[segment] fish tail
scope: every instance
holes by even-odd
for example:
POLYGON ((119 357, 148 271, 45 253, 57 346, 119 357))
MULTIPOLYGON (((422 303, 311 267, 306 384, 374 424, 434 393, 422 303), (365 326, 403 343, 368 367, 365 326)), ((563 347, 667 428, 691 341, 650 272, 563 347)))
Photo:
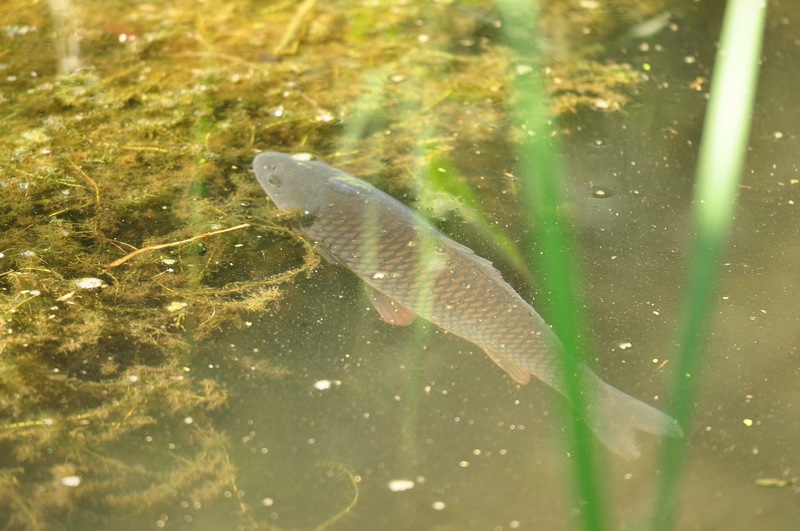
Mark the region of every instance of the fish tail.
POLYGON ((585 381, 593 391, 588 395, 586 422, 597 438, 612 452, 626 459, 637 459, 641 452, 635 435, 638 430, 659 436, 682 437, 683 433, 677 421, 671 417, 649 405, 611 386, 587 369, 585 381))

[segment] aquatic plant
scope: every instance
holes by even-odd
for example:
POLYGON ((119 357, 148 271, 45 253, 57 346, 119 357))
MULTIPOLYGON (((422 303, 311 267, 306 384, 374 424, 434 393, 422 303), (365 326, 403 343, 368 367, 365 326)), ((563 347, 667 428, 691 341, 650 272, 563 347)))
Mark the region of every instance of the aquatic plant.
MULTIPOLYGON (((702 378, 704 355, 716 292, 718 274, 734 217, 738 190, 746 155, 760 64, 767 3, 744 0, 730 0, 727 4, 721 32, 720 44, 715 63, 708 108, 701 141, 696 172, 692 221, 695 232, 692 244, 684 296, 684 310, 677 335, 679 347, 673 390, 674 395, 672 411, 684 426, 690 426, 693 419, 692 408, 702 378)), ((653 530, 676 529, 680 512, 678 501, 683 470, 686 458, 686 446, 673 441, 665 441, 662 459, 662 474, 651 526, 653 530)))
MULTIPOLYGON (((702 352, 709 325, 714 296, 715 280, 732 221, 749 132, 758 74, 766 4, 745 0, 731 0, 727 5, 697 169, 693 221, 696 231, 690 255, 683 316, 679 332, 672 413, 687 430, 692 422, 692 408, 702 372, 702 352)), ((537 238, 529 247, 538 249, 542 257, 540 269, 552 295, 554 324, 565 344, 575 352, 586 352, 580 340, 581 320, 577 304, 573 241, 563 218, 563 176, 558 166, 556 141, 552 139, 547 113, 543 110, 545 98, 542 81, 528 72, 517 84, 515 112, 518 127, 527 133, 519 145, 522 154, 519 170, 527 188, 527 202, 537 238)), ((582 507, 579 528, 597 530, 610 528, 607 503, 601 496, 600 480, 602 473, 589 446, 581 443, 586 439, 582 422, 573 425, 575 444, 575 493, 582 507)), ((678 501, 682 471, 687 446, 684 440, 663 439, 664 451, 660 487, 651 523, 652 529, 674 529, 680 515, 678 501)), ((509 1, 498 3, 504 15, 506 37, 521 66, 531 66, 541 57, 539 40, 525 29, 538 26, 536 13, 531 4, 509 1)), ((578 418, 582 407, 579 382, 574 382, 569 394, 578 418)), ((568 356, 565 362, 568 368, 573 361, 568 356)))

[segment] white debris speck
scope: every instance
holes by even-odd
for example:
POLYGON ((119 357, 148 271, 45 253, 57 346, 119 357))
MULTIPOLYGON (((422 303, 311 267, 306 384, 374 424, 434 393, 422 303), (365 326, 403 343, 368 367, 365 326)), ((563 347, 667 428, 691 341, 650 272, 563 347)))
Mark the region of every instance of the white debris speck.
POLYGON ((85 277, 79 279, 75 281, 75 285, 80 289, 87 290, 96 290, 106 286, 106 284, 101 279, 93 277, 85 277))
POLYGON ((128 376, 128 380, 133 383, 139 381, 139 376, 135 374, 132 374, 128 376))
POLYGON ((184 423, 188 425, 193 423, 193 418, 190 416, 188 416, 183 419, 184 423))
POLYGON ((166 305, 166 310, 169 312, 173 313, 181 310, 185 308, 188 304, 184 302, 177 301, 173 301, 166 305))
POLYGON ((400 492, 408 490, 415 486, 414 482, 410 480, 401 479, 397 479, 389 482, 389 489, 393 492, 400 492))
POLYGON ((619 344, 619 348, 622 350, 624 350, 632 347, 632 343, 628 342, 623 342, 619 344))
POLYGON ((437 501, 433 502, 432 507, 433 509, 439 511, 443 510, 446 506, 446 504, 442 501, 437 501))
POLYGON ((372 277, 375 280, 381 280, 386 278, 386 274, 382 272, 377 272, 373 274, 372 277))
POLYGON ((322 391, 323 390, 327 390, 334 386, 338 387, 342 384, 340 380, 334 380, 322 379, 324 380, 319 380, 314 383, 314 387, 318 390, 322 391))
POLYGON ((163 264, 168 265, 174 265, 178 262, 177 261, 176 259, 168 258, 163 258, 162 261, 163 264))
POLYGON ((66 487, 76 487, 80 485, 81 481, 80 477, 76 475, 71 475, 60 478, 60 483, 66 487))

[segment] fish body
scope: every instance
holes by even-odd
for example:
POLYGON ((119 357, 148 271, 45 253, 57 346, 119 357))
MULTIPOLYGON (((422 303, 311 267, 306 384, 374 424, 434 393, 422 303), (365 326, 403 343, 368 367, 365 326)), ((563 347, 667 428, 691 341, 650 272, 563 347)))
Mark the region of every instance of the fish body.
MULTIPOLYGON (((299 229, 319 247, 323 256, 348 268, 365 282, 372 303, 385 321, 397 325, 407 325, 418 315, 447 331, 477 345, 518 383, 526 384, 532 375, 564 394, 563 346, 546 322, 503 278, 490 262, 448 237, 404 204, 366 182, 319 161, 302 161, 284 153, 265 152, 254 159, 256 178, 279 209, 300 209, 311 220, 299 229)), ((640 455, 635 435, 637 430, 659 435, 680 436, 682 431, 671 417, 605 383, 586 366, 581 363, 578 367, 583 392, 587 395, 587 423, 594 433, 612 452, 629 459, 640 455)))

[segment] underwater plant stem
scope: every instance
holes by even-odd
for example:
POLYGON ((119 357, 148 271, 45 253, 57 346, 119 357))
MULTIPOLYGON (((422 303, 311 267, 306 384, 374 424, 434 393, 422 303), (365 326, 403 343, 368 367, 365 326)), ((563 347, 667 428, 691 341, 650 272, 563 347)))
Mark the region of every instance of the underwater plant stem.
POLYGON ((106 265, 105 267, 109 269, 117 267, 132 258, 142 253, 160 249, 179 246, 201 239, 249 227, 251 225, 247 223, 232 227, 197 235, 190 238, 175 242, 143 247, 132 252, 113 262, 106 265))
MULTIPOLYGON (((732 222, 752 118, 766 11, 766 0, 729 0, 723 20, 721 40, 715 63, 708 109, 701 141, 696 181, 693 223, 696 232, 689 258, 690 271, 684 301, 685 307, 678 335, 680 349, 677 365, 672 413, 685 428, 689 427, 702 364, 702 350, 712 314, 717 274, 732 222)), ((661 465, 660 491, 653 514, 651 528, 658 531, 674 529, 677 524, 681 481, 686 452, 686 440, 670 439, 665 441, 661 465)))
POLYGON ((496 2, 501 13, 506 42, 517 58, 517 73, 512 95, 514 105, 511 111, 515 126, 525 135, 519 146, 520 158, 517 168, 521 185, 521 199, 529 227, 536 227, 536 231, 530 230, 525 240, 528 257, 537 256, 544 291, 549 297, 553 325, 567 350, 561 360, 565 377, 565 394, 571 404, 565 411, 573 439, 571 462, 576 505, 580 508, 578 528, 589 531, 607 530, 607 517, 600 486, 602 475, 592 445, 592 437, 585 421, 586 403, 579 376, 580 355, 584 350, 579 340, 583 321, 576 300, 576 275, 572 240, 564 209, 565 186, 549 118, 548 99, 538 70, 539 50, 536 34, 539 23, 535 3, 510 0, 496 2))
POLYGON ((359 481, 350 468, 340 463, 332 461, 323 461, 316 466, 321 467, 325 467, 337 472, 339 477, 345 477, 352 488, 352 493, 348 505, 330 518, 315 528, 314 531, 322 531, 334 525, 352 513, 358 503, 360 494, 358 485, 359 481))
POLYGON ((283 36, 279 42, 273 49, 273 54, 277 56, 284 55, 292 55, 296 53, 301 38, 303 33, 303 28, 310 13, 316 5, 316 0, 304 0, 298 7, 296 12, 287 26, 283 36))

